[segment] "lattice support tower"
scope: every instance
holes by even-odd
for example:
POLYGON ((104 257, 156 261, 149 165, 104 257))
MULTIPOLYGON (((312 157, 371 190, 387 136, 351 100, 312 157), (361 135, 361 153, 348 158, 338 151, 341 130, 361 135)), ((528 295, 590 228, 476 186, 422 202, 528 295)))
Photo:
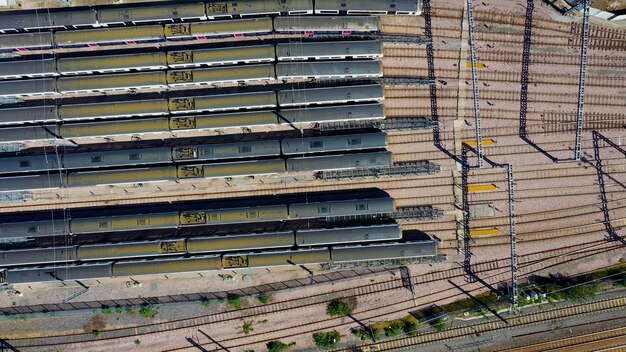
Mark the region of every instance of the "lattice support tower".
POLYGON ((581 159, 581 151, 583 135, 584 117, 585 84, 587 71, 587 57, 589 34, 589 19, 590 5, 589 0, 583 0, 584 2, 583 24, 582 28, 581 49, 579 80, 578 102, 576 124, 576 135, 574 155, 574 159, 578 161, 581 159))
POLYGON ((321 123, 316 126, 321 131, 333 131, 351 129, 362 129, 375 128, 383 130, 419 130, 430 129, 437 125, 436 122, 424 117, 407 117, 403 118, 393 118, 381 120, 352 121, 321 123))
POLYGON ((467 12, 469 35, 469 41, 471 65, 473 99, 473 103, 475 118, 475 125, 477 144, 477 151, 478 167, 481 168, 484 166, 483 153, 482 127, 481 123, 480 114, 479 87, 478 84, 477 61, 477 57, 474 34, 474 25, 473 0, 467 0, 467 12))
POLYGON ((613 227, 611 221, 606 193, 606 189, 604 179, 604 174, 601 156, 600 153, 600 140, 602 140, 621 153, 626 157, 626 151, 613 142, 596 131, 593 131, 593 140, 595 163, 597 174, 601 203, 601 209, 603 213, 605 228, 607 232, 606 240, 612 241, 616 240, 626 244, 626 240, 617 234, 617 233, 613 227))
POLYGON ((522 57, 521 82, 520 97, 520 119, 519 136, 524 139, 527 138, 527 118, 528 96, 529 70, 532 27, 532 14, 534 7, 533 0, 528 0, 527 5, 525 18, 524 39, 522 57))
POLYGON ((398 165, 394 165, 389 167, 361 168, 338 170, 319 171, 316 175, 317 178, 323 180, 356 179, 354 178, 375 177, 403 175, 432 175, 440 172, 440 166, 429 162, 419 162, 417 163, 410 163, 398 165))
POLYGON ((461 186, 462 188, 462 205, 461 209, 463 217, 463 248, 464 260, 463 267, 466 274, 466 280, 469 282, 476 282, 471 269, 471 254, 470 243, 471 239, 469 235, 470 231, 470 219, 469 204, 468 181, 470 166, 467 158, 468 150, 466 146, 464 145, 461 152, 462 170, 461 178, 462 182, 461 186))
POLYGON ((507 172, 508 190, 509 212, 510 247, 511 255, 511 290, 510 295, 511 311, 516 311, 519 309, 518 302, 518 291, 517 278, 518 264, 516 250, 516 221, 515 208, 514 185, 513 167, 510 163, 506 165, 507 172))

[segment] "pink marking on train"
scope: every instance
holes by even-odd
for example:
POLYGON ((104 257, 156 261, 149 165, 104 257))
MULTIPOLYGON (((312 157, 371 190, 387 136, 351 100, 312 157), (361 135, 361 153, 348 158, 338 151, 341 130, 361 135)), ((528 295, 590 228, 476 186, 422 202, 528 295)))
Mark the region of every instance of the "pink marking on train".
POLYGON ((130 45, 134 45, 137 44, 136 41, 127 41, 126 43, 130 45))
POLYGON ((100 45, 93 43, 88 44, 89 47, 97 47, 100 45))
POLYGON ((351 31, 342 31, 343 36, 344 35, 348 35, 351 34, 351 31))
POLYGON ((24 51, 28 51, 28 49, 26 48, 17 48, 17 51, 22 51, 20 52, 24 51))
POLYGON ((207 36, 198 36, 197 39, 202 40, 208 39, 205 37, 207 36))
POLYGON ((314 33, 313 31, 305 31, 305 33, 303 34, 311 36, 315 34, 314 33))
POLYGON ((244 36, 244 34, 240 33, 238 33, 234 35, 236 38, 240 38, 244 36))

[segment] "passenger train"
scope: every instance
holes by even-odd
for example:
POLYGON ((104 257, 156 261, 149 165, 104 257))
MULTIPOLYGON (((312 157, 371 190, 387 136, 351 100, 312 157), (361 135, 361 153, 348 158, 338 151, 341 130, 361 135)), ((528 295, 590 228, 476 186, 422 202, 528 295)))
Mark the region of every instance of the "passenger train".
POLYGON ((284 249, 261 251, 243 251, 235 253, 205 255, 137 260, 122 260, 103 263, 88 263, 77 265, 60 265, 49 267, 13 268, 0 270, 0 284, 26 284, 73 280, 82 280, 123 277, 135 277, 143 275, 210 271, 214 270, 244 268, 264 268, 280 266, 309 265, 331 263, 338 263, 417 258, 433 258, 438 255, 437 242, 433 240, 418 241, 370 243, 362 245, 345 245, 292 249, 284 249))
POLYGON ((360 0, 246 0, 244 1, 209 1, 193 3, 151 3, 110 6, 98 6, 90 8, 60 9, 50 9, 40 12, 26 10, 6 12, 0 15, 0 32, 31 31, 50 29, 68 29, 162 22, 176 22, 192 20, 235 18, 251 16, 286 15, 336 14, 381 15, 385 14, 406 15, 420 15, 422 11, 422 0, 390 0, 382 1, 360 0))
POLYGON ((194 226, 239 224, 334 217, 343 216, 387 214, 395 211, 394 199, 387 195, 360 199, 352 199, 332 201, 317 201, 300 203, 296 202, 284 204, 217 209, 195 209, 183 211, 157 212, 141 214, 103 216, 99 217, 77 217, 67 220, 57 220, 14 222, 4 222, 0 224, 0 238, 5 239, 26 237, 27 238, 71 234, 84 234, 122 232, 137 230, 172 229, 194 226))
POLYGON ((267 44, 263 45, 224 47, 203 49, 173 50, 162 52, 142 52, 130 54, 63 57, 33 60, 26 60, 0 61, 0 79, 36 78, 60 76, 69 76, 99 73, 105 74, 109 73, 203 67, 215 67, 242 64, 256 64, 276 62, 287 62, 313 60, 334 60, 351 59, 358 60, 383 58, 382 43, 376 40, 355 41, 307 42, 267 44))
POLYGON ((381 25, 379 17, 357 17, 353 16, 335 17, 330 16, 308 17, 290 17, 260 18, 203 22, 177 23, 173 24, 85 29, 70 31, 38 32, 7 34, 0 35, 0 52, 38 50, 54 48, 71 48, 119 45, 132 45, 140 43, 156 43, 165 41, 200 40, 227 38, 257 37, 261 35, 276 34, 302 34, 309 35, 318 34, 349 35, 353 34, 366 35, 380 32, 381 25))
POLYGON ((375 242, 402 239, 402 232, 397 224, 319 229, 313 229, 266 233, 260 233, 188 238, 167 240, 98 244, 48 248, 24 249, 4 251, 0 251, 0 267, 36 265, 69 262, 81 262, 150 257, 161 257, 179 255, 211 254, 235 251, 300 247, 305 248, 313 246, 331 245, 350 243, 375 242))

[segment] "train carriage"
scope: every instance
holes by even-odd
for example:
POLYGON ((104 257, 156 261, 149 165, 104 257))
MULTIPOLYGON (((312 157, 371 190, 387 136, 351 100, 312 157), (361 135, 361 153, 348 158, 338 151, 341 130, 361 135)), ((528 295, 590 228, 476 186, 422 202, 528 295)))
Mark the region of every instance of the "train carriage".
POLYGON ((336 104, 356 102, 376 101, 383 100, 384 98, 382 85, 358 85, 354 86, 346 86, 318 88, 283 90, 279 91, 278 96, 278 102, 280 107, 301 106, 320 104, 336 104))
POLYGON ((170 128, 174 130, 194 128, 199 129, 217 129, 224 128, 247 127, 277 124, 278 119, 276 113, 272 111, 261 111, 257 112, 245 112, 225 114, 201 115, 185 117, 172 117, 170 120, 170 128))
POLYGON ((165 53, 155 52, 151 53, 139 53, 120 55, 111 55, 82 57, 60 58, 57 61, 57 67, 59 72, 63 75, 86 74, 97 73, 126 72, 133 70, 151 70, 164 69, 168 67, 165 53))
POLYGON ((60 220, 32 221, 26 222, 5 222, 0 225, 0 238, 4 239, 15 238, 20 238, 37 237, 57 235, 66 235, 69 231, 69 222, 62 219, 60 220))
POLYGON ((289 247, 293 246, 294 240, 294 233, 290 231, 287 232, 233 235, 223 236, 199 237, 189 238, 187 241, 187 249, 188 253, 202 253, 211 252, 209 253, 241 250, 275 248, 278 247, 289 247))
POLYGON ((39 140, 49 140, 56 139, 59 134, 59 128, 55 125, 40 125, 38 126, 8 127, 0 128, 0 142, 20 142, 39 140))
POLYGON ((0 109, 0 125, 14 125, 32 123, 53 122, 58 121, 57 112, 57 107, 52 105, 46 106, 10 108, 6 109, 0 109))
POLYGON ((283 109, 280 111, 281 123, 297 124, 310 123, 331 122, 357 120, 380 120, 385 118, 383 105, 379 104, 365 104, 361 105, 336 106, 328 107, 319 107, 300 109, 283 109))
POLYGON ((260 92, 205 96, 201 96, 181 98, 171 98, 168 103, 169 109, 171 113, 175 114, 191 112, 201 112, 205 111, 210 112, 262 108, 272 108, 276 106, 276 94, 272 91, 267 92, 260 92))
POLYGON ((276 221, 282 221, 288 219, 288 209, 286 205, 272 205, 270 206, 263 206, 239 208, 214 209, 203 211, 186 211, 180 213, 180 223, 182 226, 195 225, 216 225, 253 222, 276 221))
POLYGON ((235 36, 237 37, 242 36, 271 34, 273 29, 271 17, 262 18, 233 20, 229 20, 206 22, 178 23, 174 24, 166 24, 163 29, 165 36, 168 40, 175 39, 193 38, 206 39, 206 37, 214 38, 235 36))
POLYGON ((112 269, 112 277, 127 277, 141 275, 146 275, 172 273, 195 272, 221 269, 221 257, 218 255, 208 255, 204 256, 197 256, 189 258, 160 258, 148 260, 120 261, 114 263, 112 269))
POLYGON ((94 233, 135 230, 165 228, 178 228, 178 212, 168 212, 166 213, 153 213, 145 214, 123 215, 104 217, 75 218, 70 221, 70 230, 72 234, 89 233, 94 233))
POLYGON ((133 23, 140 23, 166 21, 181 20, 202 20, 206 19, 204 3, 182 3, 180 4, 174 4, 158 5, 108 8, 103 8, 98 10, 98 24, 103 25, 133 23))
POLYGON ((271 81, 275 79, 275 72, 273 64, 262 64, 260 65, 247 65, 230 67, 200 68, 189 70, 171 70, 167 72, 167 84, 174 87, 179 86, 186 86, 206 84, 216 85, 219 84, 229 84, 271 81))
POLYGON ((100 103, 61 105, 58 112, 59 118, 63 121, 92 120, 95 119, 124 117, 141 116, 155 116, 168 114, 168 107, 166 99, 157 99, 153 100, 120 101, 112 103, 100 103))
POLYGON ((168 66, 174 68, 208 66, 231 65, 246 63, 253 63, 272 62, 275 60, 274 45, 255 45, 257 46, 233 47, 229 47, 210 49, 204 49, 180 51, 169 51, 167 54, 167 62, 168 66))
POLYGON ((67 169, 96 168, 100 167, 149 164, 154 163, 166 163, 171 161, 171 148, 147 148, 143 149, 108 151, 95 151, 79 153, 69 153, 63 154, 63 167, 67 169))
POLYGON ((322 229, 298 230, 296 234, 296 244, 299 246, 306 246, 329 245, 341 243, 380 241, 391 240, 397 240, 402 238, 402 233, 398 224, 389 224, 387 225, 381 225, 341 228, 322 229))
POLYGON ((70 247, 40 248, 32 249, 23 249, 4 251, 0 252, 0 267, 4 266, 27 265, 68 262, 77 260, 76 253, 76 247, 72 246, 70 247))
POLYGON ((437 255, 437 245, 436 241, 410 241, 403 243, 373 243, 365 245, 335 246, 331 248, 331 255, 334 263, 344 262, 395 259, 425 257, 431 257, 437 255))
MULTIPOLYGON (((0 36, 0 51, 11 51, 38 50, 49 49, 57 46, 56 34, 52 32, 34 32, 30 33, 4 34, 0 36)), ((80 30, 72 33, 82 32, 80 30)), ((56 33, 62 33, 61 31, 56 33)))
POLYGON ((128 258, 151 256, 162 256, 180 254, 186 253, 185 239, 178 239, 176 240, 153 241, 131 242, 107 244, 81 245, 76 248, 76 258, 81 261, 111 259, 128 258))
POLYGON ((271 159, 269 160, 262 160, 246 161, 227 163, 206 164, 200 166, 178 167, 178 178, 202 177, 207 178, 224 177, 249 176, 284 173, 285 169, 285 162, 281 159, 271 159))
POLYGON ((315 14, 331 14, 364 15, 383 15, 387 14, 406 15, 420 15, 422 10, 422 0, 386 0, 382 1, 362 0, 315 0, 315 14))
POLYGON ((381 133, 353 134, 347 135, 327 136, 302 138, 286 139, 281 141, 281 147, 282 153, 286 155, 299 154, 329 152, 351 150, 385 148, 387 145, 387 133, 379 132, 381 133))
POLYGON ((23 30, 28 30, 54 28, 74 28, 86 26, 95 26, 97 22, 96 17, 96 11, 92 9, 87 9, 67 11, 50 11, 45 8, 43 12, 38 10, 33 11, 18 13, 17 12, 11 13, 0 14, 0 32, 23 30))
POLYGON ((381 214, 391 213, 395 211, 394 201, 393 198, 376 198, 374 199, 364 199, 340 201, 304 203, 291 204, 289 207, 289 219, 296 219, 319 218, 329 217, 351 215, 358 215, 381 214))
POLYGON ((0 177, 0 192, 7 191, 20 191, 40 189, 61 188, 66 184, 64 176, 60 174, 44 174, 42 175, 19 176, 11 177, 0 177))
POLYGON ((276 44, 276 56, 278 61, 301 61, 310 59, 321 60, 346 59, 350 58, 357 59, 374 59, 383 57, 382 44, 380 41, 372 40, 366 41, 349 41, 327 42, 310 42, 288 43, 282 43, 276 44))
POLYGON ((15 79, 28 77, 28 78, 51 77, 58 75, 56 71, 55 59, 43 59, 41 60, 30 60, 8 61, 0 61, 0 79, 15 79))
POLYGON ((162 25, 148 25, 148 26, 105 28, 92 29, 75 31, 59 31, 54 33, 54 40, 57 46, 63 47, 66 46, 80 46, 89 45, 87 46, 116 43, 122 43, 131 44, 137 42, 142 42, 161 41, 165 39, 162 25))
POLYGON ((119 74, 97 75, 69 77, 62 77, 57 79, 57 92, 66 94, 73 93, 96 92, 102 92, 119 90, 142 89, 147 89, 166 88, 167 84, 165 72, 161 71, 155 71, 153 72, 144 72, 119 74))
POLYGON ((54 78, 44 78, 40 79, 21 80, 11 81, 0 81, 0 96, 7 97, 23 97, 50 96, 57 95, 56 88, 56 82, 54 78))
POLYGON ((354 16, 339 16, 335 17, 329 16, 317 16, 313 17, 297 16, 291 17, 274 17, 274 31, 278 33, 292 33, 303 34, 326 33, 335 33, 350 34, 355 33, 359 34, 364 33, 376 33, 380 32, 381 26, 380 17, 354 16))
POLYGON ((68 123, 64 124, 59 127, 59 133, 63 138, 92 137, 104 136, 127 135, 140 135, 146 133, 165 132, 169 130, 167 117, 155 118, 131 120, 90 122, 84 123, 68 123))
POLYGON ((313 14, 314 10, 312 0, 249 0, 245 1, 206 1, 206 12, 209 19, 227 17, 265 15, 292 15, 313 14))
POLYGON ((382 64, 378 61, 338 61, 316 62, 304 62, 290 63, 284 62, 276 64, 276 75, 277 79, 282 80, 309 79, 343 79, 350 78, 354 79, 363 78, 376 78, 382 76, 382 64))
POLYGON ((176 167, 168 166, 162 167, 138 168, 119 170, 93 171, 76 172, 70 173, 67 177, 67 183, 69 187, 95 186, 98 185, 125 184, 148 182, 155 182, 172 181, 177 179, 176 167))
POLYGON ((219 160, 235 158, 243 158, 252 157, 256 158, 270 156, 277 156, 281 154, 280 143, 278 140, 266 140, 264 141, 240 142, 232 143, 214 144, 178 147, 172 148, 172 159, 175 161, 198 160, 219 160))
POLYGON ((358 168, 389 167, 392 163, 392 156, 390 152, 376 152, 372 153, 364 153, 340 155, 316 156, 310 156, 294 158, 289 158, 286 163, 287 167, 287 172, 303 172, 329 170, 340 170, 358 168))
POLYGON ((266 267, 314 264, 326 263, 330 261, 330 254, 328 248, 316 248, 312 249, 282 250, 232 254, 223 255, 222 264, 224 269, 240 267, 261 268, 266 267))
POLYGON ((111 267, 111 263, 73 265, 38 268, 31 268, 15 269, 9 270, 6 274, 6 281, 12 284, 29 284, 43 282, 53 282, 92 279, 107 278, 112 277, 111 267))
POLYGON ((27 156, 23 156, 0 158, 0 174, 30 172, 50 170, 58 170, 62 166, 60 158, 58 158, 56 154, 48 154, 50 155, 27 156))

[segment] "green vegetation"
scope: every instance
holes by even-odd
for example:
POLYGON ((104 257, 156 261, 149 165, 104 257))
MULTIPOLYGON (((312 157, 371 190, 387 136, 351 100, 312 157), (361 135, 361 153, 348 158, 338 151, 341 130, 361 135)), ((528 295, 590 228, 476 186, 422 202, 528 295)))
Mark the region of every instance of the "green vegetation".
POLYGON ((226 301, 225 298, 221 297, 219 298, 218 299, 219 304, 220 303, 224 303, 226 301))
POLYGON ((148 319, 152 318, 158 314, 158 307, 157 307, 150 305, 146 305, 148 306, 144 306, 139 310, 139 314, 143 317, 148 319))
POLYGON ((266 293, 260 293, 258 297, 259 301, 263 304, 269 304, 270 302, 270 298, 268 294, 266 293))
POLYGON ((352 328, 351 331, 354 335, 364 341, 368 340, 375 341, 379 340, 381 335, 384 331, 380 329, 371 326, 367 327, 357 328, 352 328))
POLYGON ((101 313, 104 315, 109 315, 113 313, 111 312, 113 312, 111 308, 107 307, 103 307, 101 310, 101 313))
POLYGON ((434 328, 437 332, 440 332, 446 329, 446 324, 445 320, 441 317, 438 317, 428 322, 430 326, 434 328))
POLYGON ((351 331, 354 335, 362 340, 367 340, 376 341, 380 339, 383 334, 389 338, 404 334, 410 335, 416 331, 420 324, 418 319, 411 315, 409 315, 399 319, 388 321, 377 322, 367 327, 357 328, 353 328, 351 331))
POLYGON ((313 338, 317 346, 322 349, 330 349, 335 348, 340 341, 340 334, 336 330, 332 330, 334 331, 314 333, 313 338))
POLYGON ((282 343, 281 341, 275 340, 267 343, 266 345, 269 352, 281 352, 285 351, 291 347, 296 345, 296 343, 292 342, 288 344, 282 343))
POLYGON ((93 336, 96 337, 100 337, 101 333, 99 330, 93 330, 92 333, 93 336))
POLYGON ((394 337, 401 333, 403 328, 403 326, 402 322, 398 321, 393 321, 384 329, 385 335, 388 337, 394 337))
POLYGON ((253 321, 245 321, 245 319, 243 323, 243 328, 242 329, 243 333, 247 335, 248 334, 254 330, 253 327, 253 321))
POLYGON ((141 341, 139 339, 135 339, 137 340, 134 340, 134 342, 136 345, 140 345, 141 343, 141 341))
POLYGON ((336 300, 329 303, 327 309, 327 314, 333 317, 338 316, 346 316, 352 314, 352 309, 345 303, 341 301, 336 300))
POLYGON ((233 308, 237 309, 241 309, 241 299, 238 295, 234 294, 228 294, 227 296, 228 304, 232 306, 233 308))
POLYGON ((206 299, 202 300, 201 304, 205 307, 209 307, 211 302, 210 301, 209 299, 206 299))
POLYGON ((115 313, 118 314, 122 314, 124 313, 124 309, 121 307, 116 307, 115 309, 115 313))

